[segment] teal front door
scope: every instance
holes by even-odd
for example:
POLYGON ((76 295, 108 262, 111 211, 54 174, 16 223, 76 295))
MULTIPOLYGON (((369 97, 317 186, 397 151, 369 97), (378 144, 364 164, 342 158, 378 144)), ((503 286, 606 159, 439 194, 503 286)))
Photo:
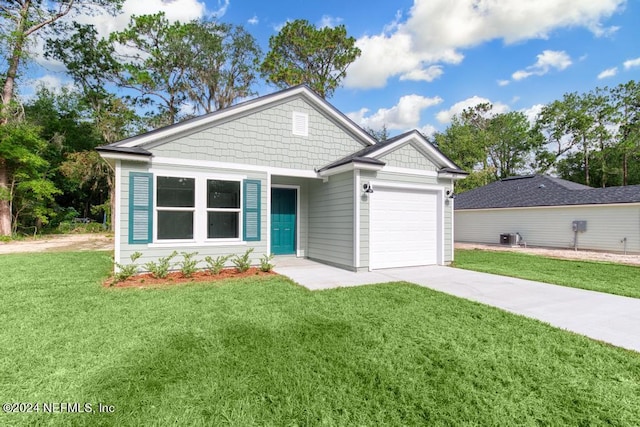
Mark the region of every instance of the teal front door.
POLYGON ((281 188, 272 188, 271 193, 271 253, 275 255, 296 254, 296 199, 297 193, 295 189, 281 188))

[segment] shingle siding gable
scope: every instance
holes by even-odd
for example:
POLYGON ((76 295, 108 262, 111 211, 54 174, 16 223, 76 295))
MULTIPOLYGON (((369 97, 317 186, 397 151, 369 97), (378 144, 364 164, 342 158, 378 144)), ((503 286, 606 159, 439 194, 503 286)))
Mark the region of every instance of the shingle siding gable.
POLYGON ((223 162, 297 169, 313 169, 362 149, 363 145, 331 119, 302 98, 297 98, 223 123, 148 149, 154 156, 223 162), (292 133, 293 112, 306 113, 309 119, 308 136, 297 136, 292 133))

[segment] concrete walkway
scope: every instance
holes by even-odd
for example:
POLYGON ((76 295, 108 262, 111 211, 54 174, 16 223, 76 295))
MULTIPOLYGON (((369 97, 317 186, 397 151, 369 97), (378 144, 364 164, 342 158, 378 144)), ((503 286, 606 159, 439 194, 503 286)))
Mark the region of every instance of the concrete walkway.
POLYGON ((621 347, 640 352, 640 299, 631 298, 507 277, 447 267, 435 266, 389 269, 355 273, 306 260, 292 257, 280 257, 275 260, 275 271, 312 290, 316 290, 397 281, 405 281, 503 309, 507 311, 543 321, 558 327, 621 347))

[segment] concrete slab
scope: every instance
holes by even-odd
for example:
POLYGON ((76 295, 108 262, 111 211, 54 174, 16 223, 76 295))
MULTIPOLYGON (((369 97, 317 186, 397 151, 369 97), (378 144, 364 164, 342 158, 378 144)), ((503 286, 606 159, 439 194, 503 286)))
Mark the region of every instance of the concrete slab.
POLYGON ((388 269, 369 272, 351 272, 304 259, 292 257, 286 259, 279 257, 275 260, 276 266, 275 271, 312 290, 398 281, 405 281, 492 306, 514 313, 537 319, 558 327, 618 346, 640 352, 640 299, 631 298, 507 277, 447 267, 437 266, 388 269))

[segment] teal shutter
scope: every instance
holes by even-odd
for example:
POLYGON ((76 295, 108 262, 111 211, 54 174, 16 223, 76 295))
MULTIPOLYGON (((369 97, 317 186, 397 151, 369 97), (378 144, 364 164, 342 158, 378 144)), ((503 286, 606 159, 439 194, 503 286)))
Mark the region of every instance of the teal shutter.
POLYGON ((152 242, 153 196, 153 174, 149 173, 131 172, 129 176, 129 244, 144 244, 152 242))
POLYGON ((243 180, 243 241, 260 241, 261 237, 261 181, 259 180, 243 180))

